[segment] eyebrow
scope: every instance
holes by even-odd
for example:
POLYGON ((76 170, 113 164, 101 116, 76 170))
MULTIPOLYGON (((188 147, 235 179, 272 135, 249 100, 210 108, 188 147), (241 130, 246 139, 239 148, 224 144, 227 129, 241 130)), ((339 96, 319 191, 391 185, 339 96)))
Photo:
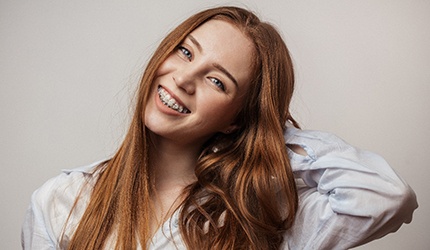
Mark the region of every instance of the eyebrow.
MULTIPOLYGON (((214 63, 213 66, 217 69, 221 71, 223 73, 234 83, 236 87, 238 87, 238 83, 237 81, 229 71, 219 64, 218 63, 214 63)), ((203 49, 201 45, 192 35, 188 35, 187 37, 197 48, 201 53, 203 49)))
POLYGON ((236 80, 231 73, 228 73, 230 72, 225 69, 225 68, 220 65, 216 63, 214 63, 213 66, 222 72, 229 78, 232 80, 236 87, 238 87, 238 84, 236 80))

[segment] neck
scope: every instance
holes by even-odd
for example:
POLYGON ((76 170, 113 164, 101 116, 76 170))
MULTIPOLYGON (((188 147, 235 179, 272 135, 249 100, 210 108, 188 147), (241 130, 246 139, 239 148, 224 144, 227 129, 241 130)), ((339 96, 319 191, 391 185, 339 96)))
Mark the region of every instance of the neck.
POLYGON ((201 150, 201 145, 185 145, 176 143, 164 138, 154 135, 153 137, 154 147, 151 147, 151 162, 153 174, 155 181, 155 187, 158 192, 171 191, 177 189, 182 189, 196 180, 195 174, 194 170, 201 150))

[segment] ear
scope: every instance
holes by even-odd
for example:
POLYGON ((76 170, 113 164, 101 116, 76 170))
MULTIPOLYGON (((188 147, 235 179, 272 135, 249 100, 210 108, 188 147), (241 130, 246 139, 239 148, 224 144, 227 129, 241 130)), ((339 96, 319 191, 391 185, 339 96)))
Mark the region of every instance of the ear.
POLYGON ((236 124, 232 124, 228 126, 224 129, 220 131, 221 133, 226 134, 230 134, 234 132, 240 128, 240 126, 236 124))

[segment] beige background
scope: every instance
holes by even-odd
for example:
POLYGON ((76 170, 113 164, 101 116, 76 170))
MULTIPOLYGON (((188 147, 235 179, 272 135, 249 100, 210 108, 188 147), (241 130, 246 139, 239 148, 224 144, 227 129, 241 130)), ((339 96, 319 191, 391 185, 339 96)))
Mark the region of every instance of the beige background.
POLYGON ((167 31, 186 17, 200 9, 222 3, 247 6, 260 14, 263 18, 276 24, 284 36, 294 58, 297 75, 297 91, 293 105, 296 116, 304 128, 324 130, 337 134, 353 144, 376 152, 384 156, 415 190, 421 207, 415 212, 412 224, 404 226, 396 233, 362 247, 359 249, 428 249, 430 242, 430 200, 427 181, 429 177, 430 121, 430 1, 373 0, 349 1, 344 0, 284 1, 172 1, 54 0, 0 0, 0 201, 0 249, 20 249, 20 228, 31 193, 47 179, 58 174, 62 168, 71 168, 107 157, 112 154, 120 141, 127 125, 129 109, 129 97, 133 92, 147 58, 167 31))

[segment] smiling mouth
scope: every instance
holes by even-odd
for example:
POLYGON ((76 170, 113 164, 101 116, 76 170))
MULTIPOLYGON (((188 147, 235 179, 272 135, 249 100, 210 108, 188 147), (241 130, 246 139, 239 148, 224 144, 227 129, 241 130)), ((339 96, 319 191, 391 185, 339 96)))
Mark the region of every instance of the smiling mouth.
POLYGON ((180 113, 186 114, 191 113, 187 108, 179 104, 165 89, 160 86, 158 86, 158 94, 160 99, 163 104, 171 109, 176 111, 180 113))

